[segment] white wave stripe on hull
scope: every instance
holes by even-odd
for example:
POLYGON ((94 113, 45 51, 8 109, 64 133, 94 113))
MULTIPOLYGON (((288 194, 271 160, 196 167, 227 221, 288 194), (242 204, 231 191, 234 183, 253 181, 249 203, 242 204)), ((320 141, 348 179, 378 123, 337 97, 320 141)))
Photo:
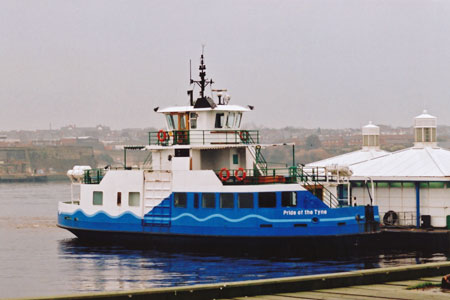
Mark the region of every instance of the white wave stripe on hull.
MULTIPOLYGON (((251 218, 255 218, 260 219, 267 222, 276 223, 302 222, 311 222, 311 218, 301 219, 271 219, 261 216, 262 215, 250 214, 238 219, 232 219, 227 217, 220 214, 213 214, 207 217, 203 218, 199 218, 189 213, 184 213, 175 217, 171 218, 171 221, 175 221, 184 217, 189 217, 199 222, 204 222, 214 218, 220 218, 229 222, 233 223, 237 223, 251 218)), ((352 216, 350 217, 330 218, 326 218, 320 219, 320 222, 326 222, 347 221, 356 219, 352 216)))

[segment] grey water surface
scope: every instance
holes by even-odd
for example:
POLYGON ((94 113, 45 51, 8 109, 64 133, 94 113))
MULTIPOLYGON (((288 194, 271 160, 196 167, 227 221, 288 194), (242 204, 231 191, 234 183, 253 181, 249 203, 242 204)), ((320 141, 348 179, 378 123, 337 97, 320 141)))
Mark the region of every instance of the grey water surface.
POLYGON ((116 246, 91 245, 80 243, 74 235, 56 226, 58 201, 70 200, 70 184, 65 182, 51 182, 49 183, 18 183, 0 184, 0 298, 32 297, 104 291, 131 290, 161 287, 292 276, 336 272, 447 260, 447 256, 441 253, 426 254, 413 252, 397 254, 378 254, 367 256, 315 260, 298 257, 273 257, 267 258, 243 256, 223 257, 225 256, 185 253, 167 253, 153 250, 139 249, 132 249, 116 246))

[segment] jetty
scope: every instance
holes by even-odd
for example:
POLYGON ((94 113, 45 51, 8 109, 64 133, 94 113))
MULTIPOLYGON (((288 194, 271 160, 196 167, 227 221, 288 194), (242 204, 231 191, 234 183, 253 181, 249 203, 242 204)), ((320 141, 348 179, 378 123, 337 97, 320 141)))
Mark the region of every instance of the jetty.
POLYGON ((416 265, 373 269, 338 273, 270 279, 187 286, 179 287, 159 288, 131 291, 105 292, 74 295, 58 296, 35 298, 26 298, 28 299, 51 300, 49 299, 62 300, 113 299, 163 299, 167 300, 198 299, 240 299, 244 300, 263 299, 283 300, 306 299, 423 299, 450 299, 450 293, 440 289, 439 285, 443 275, 450 273, 450 262, 440 262, 416 265))

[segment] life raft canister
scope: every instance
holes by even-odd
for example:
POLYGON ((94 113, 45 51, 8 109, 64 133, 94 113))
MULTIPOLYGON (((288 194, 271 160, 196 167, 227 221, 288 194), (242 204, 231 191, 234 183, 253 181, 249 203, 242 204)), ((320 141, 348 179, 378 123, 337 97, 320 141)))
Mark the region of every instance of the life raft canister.
POLYGON ((230 177, 230 171, 226 168, 222 168, 219 172, 219 178, 223 181, 227 181, 230 177))
POLYGON ((240 168, 235 171, 235 176, 238 181, 243 181, 246 177, 246 173, 244 169, 242 168, 240 168))
POLYGON ((167 140, 167 132, 161 129, 161 130, 158 131, 157 135, 158 141, 163 142, 167 140))

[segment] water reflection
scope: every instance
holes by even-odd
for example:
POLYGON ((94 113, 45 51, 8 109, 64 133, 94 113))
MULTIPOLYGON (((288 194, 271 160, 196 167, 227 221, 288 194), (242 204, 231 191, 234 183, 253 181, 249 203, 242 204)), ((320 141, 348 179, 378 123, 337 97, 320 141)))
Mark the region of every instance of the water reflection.
POLYGON ((59 253, 72 274, 72 277, 82 291, 103 291, 147 288, 235 281, 329 273, 403 265, 446 260, 445 254, 417 253, 419 252, 379 254, 367 256, 312 260, 299 257, 277 258, 226 256, 185 253, 173 253, 154 250, 136 249, 130 249, 119 246, 102 246, 87 244, 76 239, 71 239, 59 242, 59 253))

